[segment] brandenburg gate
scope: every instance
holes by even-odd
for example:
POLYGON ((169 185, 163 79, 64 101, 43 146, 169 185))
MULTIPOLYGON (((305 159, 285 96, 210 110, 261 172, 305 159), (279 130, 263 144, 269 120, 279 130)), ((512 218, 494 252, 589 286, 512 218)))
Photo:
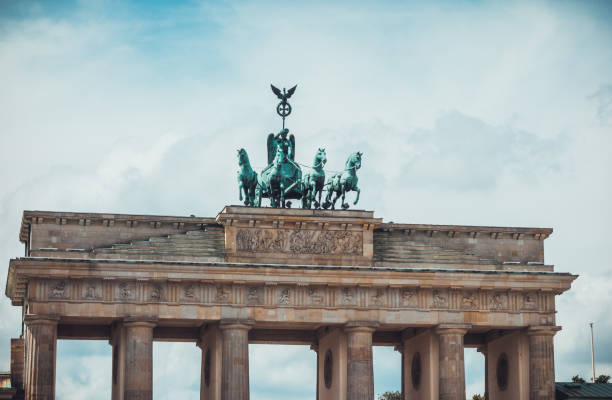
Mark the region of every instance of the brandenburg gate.
POLYGON ((23 335, 12 341, 11 371, 13 384, 27 400, 53 400, 55 389, 56 343, 58 339, 108 340, 112 348, 112 400, 152 400, 153 341, 189 341, 195 343, 202 353, 200 393, 202 400, 249 400, 248 343, 308 344, 317 354, 317 400, 374 400, 372 345, 394 346, 402 355, 402 399, 465 400, 464 347, 476 347, 485 357, 485 388, 488 399, 554 399, 554 335, 560 328, 555 321, 555 296, 569 289, 576 275, 558 272, 544 262, 544 240, 552 233, 552 229, 386 223, 371 211, 349 210, 346 193, 356 192, 354 204, 360 199, 357 172, 361 167, 363 153, 356 151, 347 158, 345 169, 326 178, 324 167, 327 160, 324 148, 319 148, 306 174, 295 160, 295 138, 284 125, 292 109, 287 101, 296 90, 271 88, 280 100, 276 110, 283 120, 283 130, 267 137, 268 166, 258 174, 251 167, 246 150, 238 149, 239 198, 246 206, 225 206, 215 218, 89 213, 24 211, 19 238, 25 245, 25 257, 10 260, 6 291, 14 306, 22 307, 23 335), (291 208, 291 200, 301 201, 301 208, 291 208), (262 198, 268 198, 271 207, 261 207, 262 198))
POLYGON ((106 339, 112 347, 112 399, 152 399, 152 341, 193 341, 202 352, 201 399, 245 400, 249 398, 248 343, 309 344, 317 353, 317 399, 373 400, 372 345, 395 346, 402 355, 402 388, 404 399, 465 399, 464 347, 475 347, 485 355, 488 399, 554 399, 553 335, 561 328, 555 324, 555 296, 568 289, 576 276, 557 272, 544 263, 543 243, 551 229, 428 225, 385 223, 368 211, 285 209, 227 206, 214 218, 25 211, 19 236, 27 250, 24 258, 11 259, 6 293, 13 305, 23 307, 23 347, 14 339, 14 357, 24 359, 22 376, 26 399, 54 399, 57 339, 106 339))

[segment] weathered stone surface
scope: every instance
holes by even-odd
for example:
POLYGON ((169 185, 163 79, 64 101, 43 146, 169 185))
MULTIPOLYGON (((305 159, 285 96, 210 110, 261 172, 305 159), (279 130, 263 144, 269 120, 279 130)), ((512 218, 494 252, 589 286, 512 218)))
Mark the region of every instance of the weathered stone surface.
POLYGON ((529 364, 530 400, 536 400, 553 399, 555 395, 555 391, 554 386, 555 382, 554 363, 554 346, 553 341, 554 335, 562 328, 555 326, 533 326, 528 329, 527 334, 529 338, 529 364))
POLYGON ((248 332, 251 328, 254 322, 250 320, 221 320, 219 327, 221 331, 222 341, 222 367, 221 400, 249 400, 249 368, 248 345, 248 332))
POLYGON ((449 324, 436 327, 436 332, 439 338, 439 396, 440 400, 463 400, 466 398, 465 391, 464 349, 463 337, 467 332, 470 327, 465 325, 456 325, 449 324))
POLYGON ((124 325, 126 330, 126 348, 125 383, 124 400, 152 400, 152 388, 153 384, 152 361, 153 328, 157 325, 149 319, 129 318, 124 321, 124 325))
POLYGON ((25 400, 53 400, 55 396, 56 346, 58 316, 25 315, 24 320, 26 330, 25 333, 25 400))
MULTIPOLYGON (((552 266, 544 265, 542 240, 552 231, 547 229, 385 224, 371 212, 248 208, 228 206, 215 219, 71 213, 25 212, 21 237, 26 244, 26 258, 11 259, 6 290, 14 305, 28 305, 28 320, 48 321, 26 323, 26 388, 52 394, 49 376, 35 372, 54 360, 56 338, 109 339, 113 349, 113 399, 150 399, 152 391, 152 339, 194 341, 202 348, 202 398, 248 399, 248 342, 314 344, 318 351, 318 400, 373 399, 372 343, 398 346, 403 354, 403 389, 411 399, 461 399, 465 396, 463 356, 464 343, 487 350, 487 389, 493 391, 496 363, 502 349, 507 359, 508 385, 517 385, 524 398, 527 385, 532 399, 549 398, 554 377, 551 334, 555 329, 555 296, 569 289, 576 275, 552 272, 552 266), (44 340, 29 344, 33 334, 44 340), (159 324, 140 316, 153 316, 159 324)), ((497 390, 495 397, 511 399, 510 391, 497 390)))
POLYGON ((10 362, 11 382, 11 386, 21 391, 24 389, 24 360, 25 356, 24 351, 24 338, 11 338, 11 358, 10 362))
POLYGON ((369 400, 374 398, 373 362, 372 355, 372 335, 378 325, 376 322, 349 322, 344 328, 347 338, 347 400, 369 400))

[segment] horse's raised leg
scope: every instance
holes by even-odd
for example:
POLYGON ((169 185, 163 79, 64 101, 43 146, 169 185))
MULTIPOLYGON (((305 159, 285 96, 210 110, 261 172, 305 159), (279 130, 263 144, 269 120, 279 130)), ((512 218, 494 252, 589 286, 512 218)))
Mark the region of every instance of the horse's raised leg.
POLYGON ((353 189, 354 190, 357 192, 356 198, 354 202, 354 206, 355 205, 358 203, 360 194, 360 187, 359 189, 356 185, 353 189))
MULTIPOLYGON (((241 179, 240 178, 238 179, 239 185, 239 201, 242 201, 243 199, 243 183, 241 179)), ((246 197, 246 192, 245 195, 246 197)))

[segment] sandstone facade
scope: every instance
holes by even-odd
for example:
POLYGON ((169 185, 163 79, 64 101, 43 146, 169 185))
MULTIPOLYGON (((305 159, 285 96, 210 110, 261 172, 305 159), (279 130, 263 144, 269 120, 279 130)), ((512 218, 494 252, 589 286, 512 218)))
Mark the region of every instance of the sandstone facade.
POLYGON ((395 224, 385 222, 366 211, 291 210, 227 206, 216 218, 176 217, 25 211, 19 238, 26 244, 26 256, 11 260, 6 292, 15 306, 24 307, 25 337, 24 387, 27 399, 54 397, 55 341, 62 338, 108 339, 113 348, 113 399, 147 399, 152 397, 152 341, 157 340, 193 341, 202 349, 202 399, 248 399, 248 343, 309 343, 318 355, 317 395, 319 399, 373 399, 372 345, 394 346, 402 353, 404 398, 465 399, 463 348, 478 347, 487 358, 487 389, 491 399, 544 399, 554 395, 553 334, 560 328, 555 325, 555 296, 569 289, 575 275, 560 273, 544 263, 543 240, 553 232, 549 229, 395 224))

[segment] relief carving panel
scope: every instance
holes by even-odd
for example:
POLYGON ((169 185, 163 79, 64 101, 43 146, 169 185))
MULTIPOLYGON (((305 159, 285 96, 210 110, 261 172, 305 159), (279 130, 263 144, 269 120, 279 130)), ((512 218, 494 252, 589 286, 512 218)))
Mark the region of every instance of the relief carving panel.
POLYGON ((101 282, 95 281, 84 281, 81 287, 82 298, 85 300, 101 300, 103 296, 102 291, 102 287, 101 282))
POLYGON ((48 299, 65 299, 69 297, 69 286, 66 280, 55 280, 49 282, 48 287, 48 299))
POLYGON ((381 288, 377 288, 375 289, 371 289, 370 294, 369 300, 370 305, 375 306, 385 306, 386 304, 386 290, 381 288))
POLYGON ((182 285, 180 294, 181 300, 188 302, 199 302, 199 294, 200 290, 199 284, 193 282, 189 282, 182 285))
POLYGON ((287 305, 291 304, 291 292, 290 288, 286 287, 282 287, 277 289, 277 304, 282 305, 287 305))
POLYGON ((478 300, 478 296, 476 292, 474 291, 466 291, 468 292, 463 292, 461 295, 461 300, 460 307, 463 309, 476 309, 479 307, 478 300))
POLYGON ((338 289, 340 290, 340 294, 338 297, 338 304, 339 306, 348 305, 356 305, 357 300, 357 296, 355 288, 349 287, 345 287, 338 289))
POLYGON ((405 307, 409 307, 416 308, 418 305, 417 289, 403 289, 401 292, 401 306, 405 307))
POLYGON ((115 295, 115 299, 122 301, 132 301, 136 299, 136 286, 134 282, 122 282, 116 286, 115 295))
POLYGON ((356 231, 345 231, 270 229, 252 229, 244 228, 237 231, 236 244, 238 251, 272 253, 303 254, 332 254, 363 255, 363 233, 356 231))
POLYGON ((497 310, 508 309, 508 298, 507 293, 494 291, 489 294, 489 308, 493 310, 497 310))
POLYGON ((443 289, 434 289, 432 292, 432 301, 431 306, 434 308, 448 308, 449 306, 449 295, 447 290, 443 289))
POLYGON ((156 302, 166 301, 166 296, 167 290, 166 285, 161 283, 153 283, 149 284, 148 291, 148 297, 149 301, 156 302))
POLYGON ((263 298, 264 294, 264 288, 259 286, 249 286, 247 289, 247 296, 246 296, 248 305, 249 304, 263 304, 264 302, 263 298))
POLYGON ((535 310, 537 307, 537 300, 536 293, 529 292, 522 294, 522 304, 521 309, 524 310, 535 310))
POLYGON ((320 288, 316 287, 308 287, 307 290, 307 303, 310 305, 324 305, 325 303, 325 293, 326 293, 325 289, 320 288))

